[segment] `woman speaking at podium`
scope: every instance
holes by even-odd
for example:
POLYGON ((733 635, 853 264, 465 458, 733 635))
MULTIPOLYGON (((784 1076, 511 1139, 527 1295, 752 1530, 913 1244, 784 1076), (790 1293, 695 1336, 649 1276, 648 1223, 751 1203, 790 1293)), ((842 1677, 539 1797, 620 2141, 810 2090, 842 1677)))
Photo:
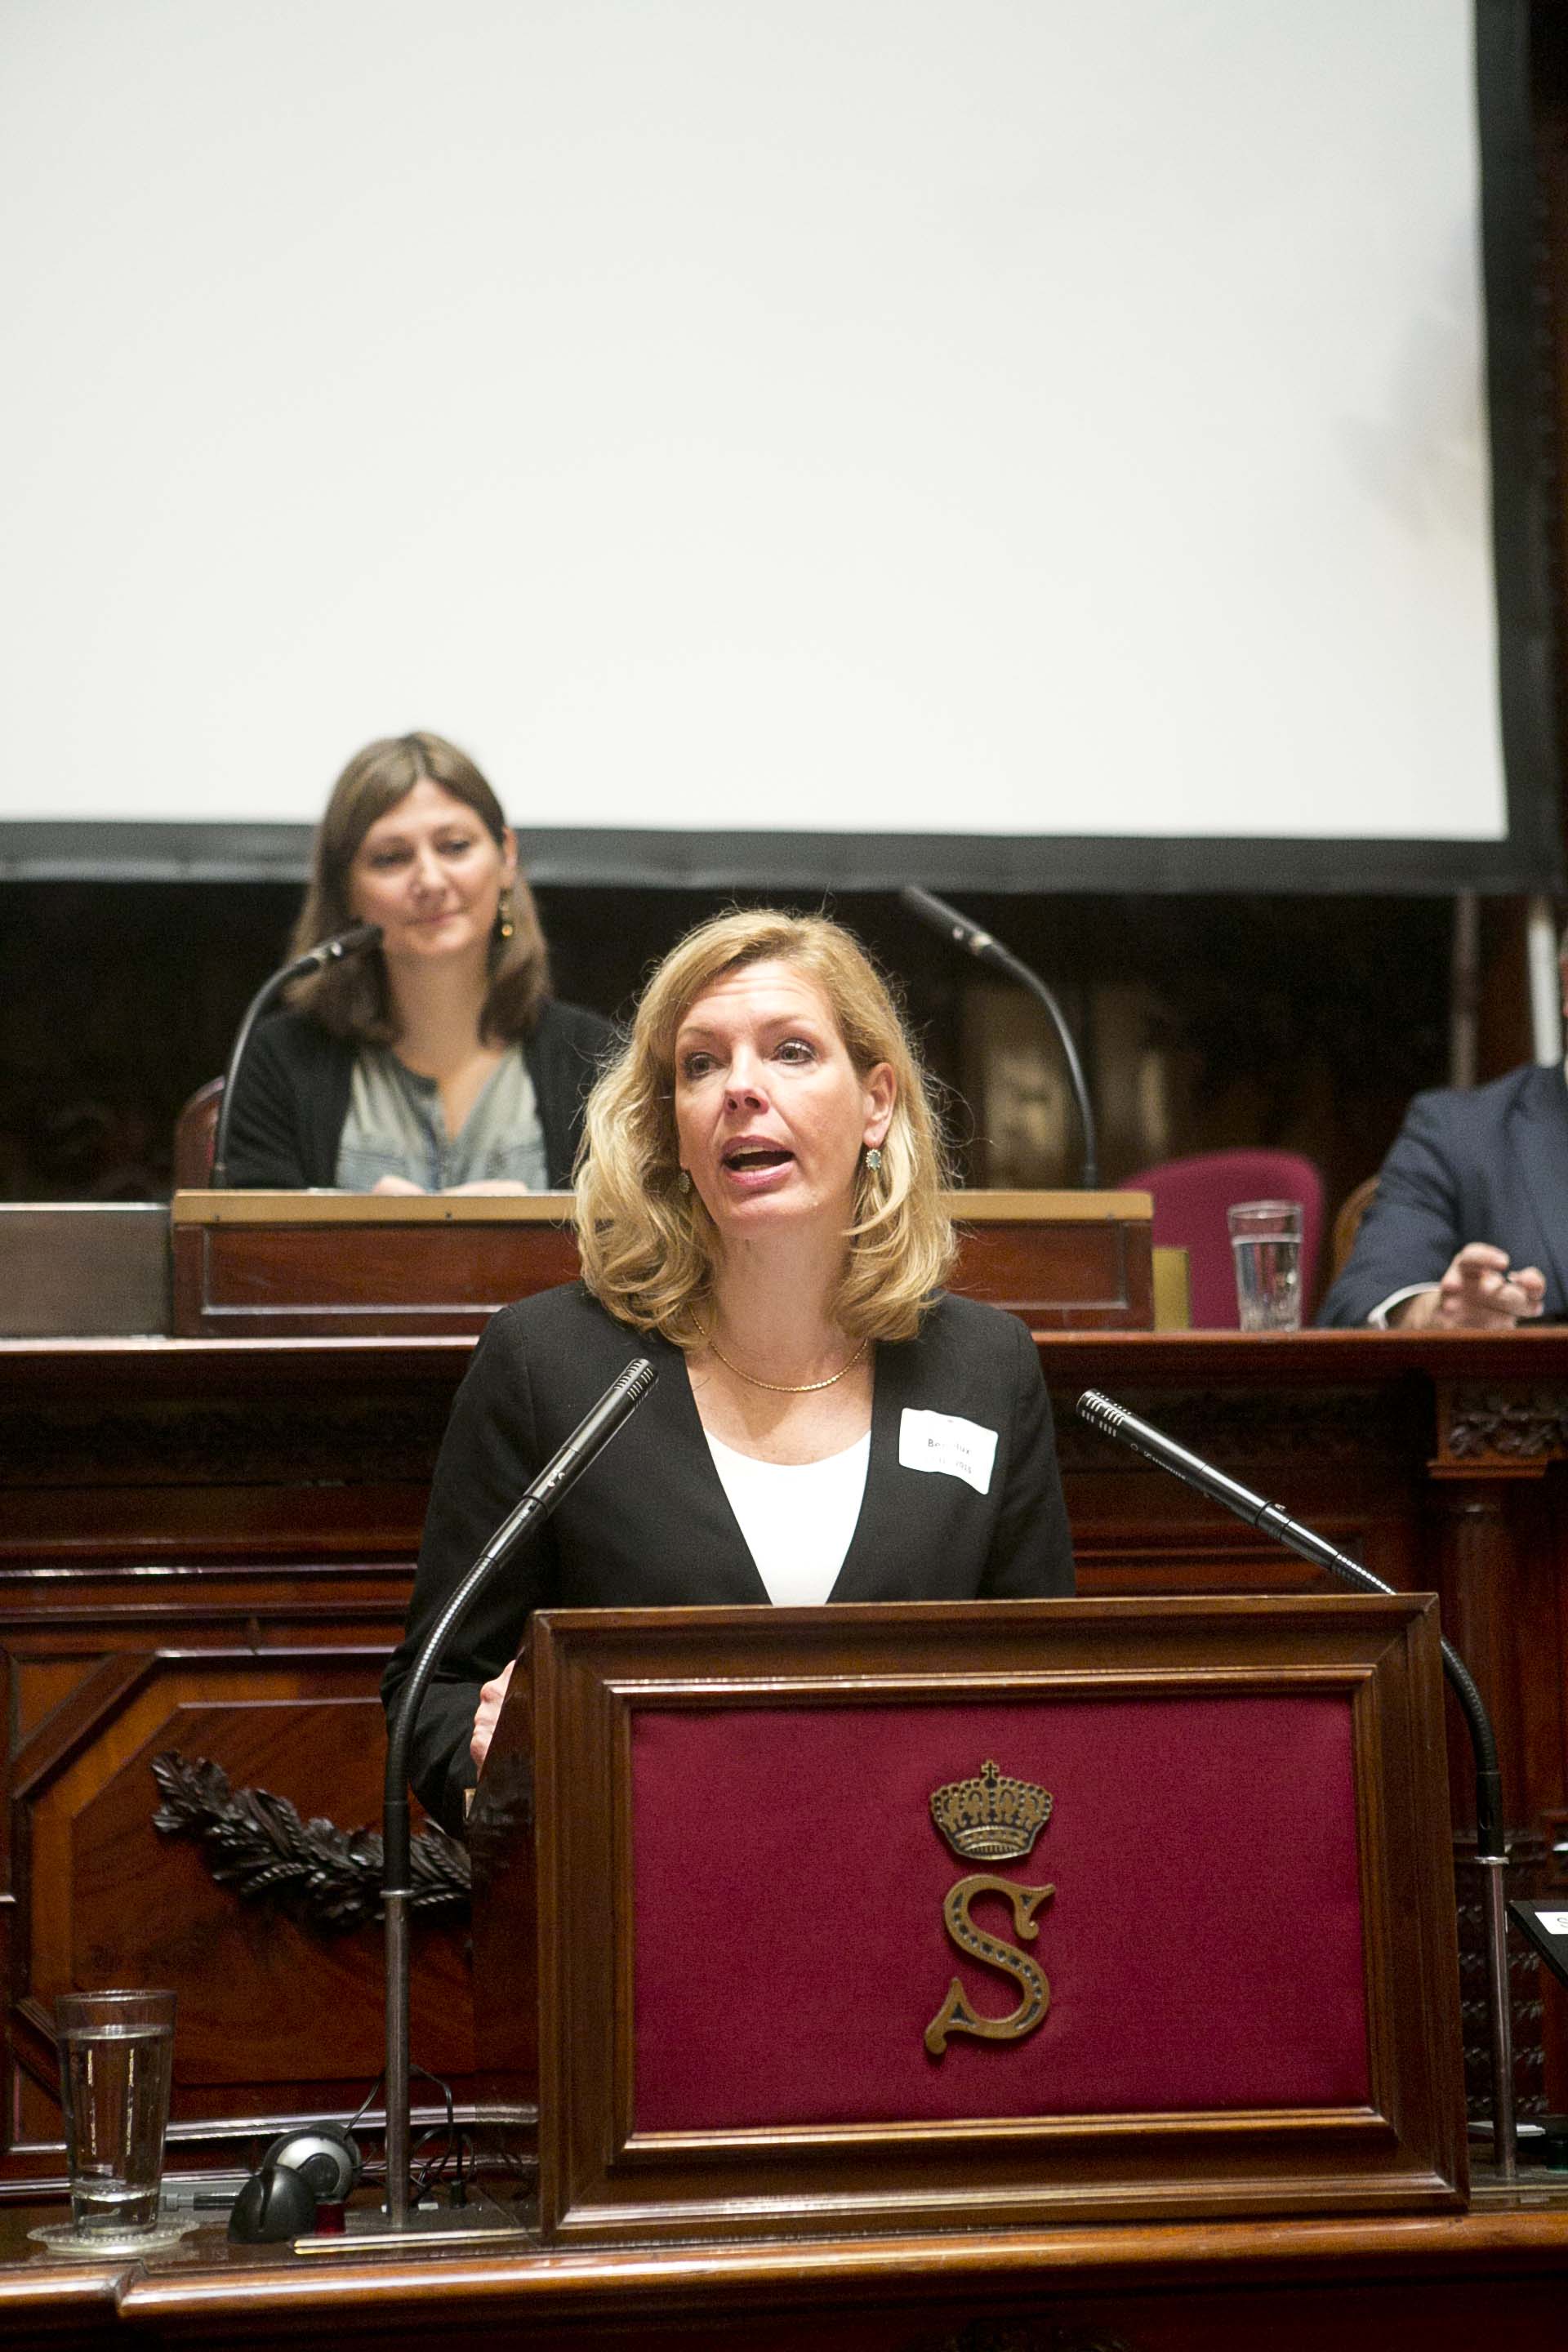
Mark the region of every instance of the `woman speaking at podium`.
POLYGON ((605 1021, 550 997, 546 945, 499 800, 475 764, 443 738, 425 732, 372 742, 353 758, 336 782, 316 837, 312 876, 291 946, 298 955, 356 924, 379 925, 381 943, 296 982, 289 1009, 260 1024, 243 1065, 230 1117, 226 1176, 231 1186, 398 1192, 545 1191, 568 1186, 587 1092, 613 1034, 605 1021))
POLYGON ((582 1284, 532 1297, 490 1320, 458 1397, 436 1474, 407 1630, 383 1684, 390 1706, 446 1600, 528 1485, 626 1363, 646 1353, 659 1373, 650 1395, 529 1547, 476 1601, 426 1697, 413 1742, 413 1785, 436 1816, 456 1827, 486 1749, 531 1608, 1027 1598, 1071 1591, 1074 1570, 1047 1397, 1034 1339, 1016 1318, 940 1289, 953 1255, 938 1130, 918 1061, 885 986, 850 935, 831 922, 763 911, 728 915, 700 926, 668 955, 644 992, 627 1044, 591 1095, 576 1193, 582 1284))

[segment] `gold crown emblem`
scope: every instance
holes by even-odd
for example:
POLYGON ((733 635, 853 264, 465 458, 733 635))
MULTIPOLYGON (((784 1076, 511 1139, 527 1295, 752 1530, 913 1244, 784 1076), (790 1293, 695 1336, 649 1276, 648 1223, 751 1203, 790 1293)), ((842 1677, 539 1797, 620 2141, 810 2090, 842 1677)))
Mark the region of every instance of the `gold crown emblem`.
POLYGON ((1027 1854, 1051 1813, 1053 1799, 1038 1785, 1000 1775, 996 1762, 987 1759, 977 1777, 946 1785, 932 1792, 930 1802, 933 1821, 954 1851, 963 1856, 990 1859, 1015 1858, 1027 1854))

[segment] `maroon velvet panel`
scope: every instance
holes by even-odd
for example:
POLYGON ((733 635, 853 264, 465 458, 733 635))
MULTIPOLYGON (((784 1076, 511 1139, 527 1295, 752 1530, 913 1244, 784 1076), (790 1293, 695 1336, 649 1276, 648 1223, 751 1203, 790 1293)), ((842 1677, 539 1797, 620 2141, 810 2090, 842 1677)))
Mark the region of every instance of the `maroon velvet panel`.
MULTIPOLYGON (((815 2124, 1365 2104, 1368 2080, 1350 1700, 1328 1695, 636 1712, 631 1734, 635 1969, 634 2127, 638 2133, 815 2124), (1029 1951, 1050 1982, 1049 2012, 1031 2037, 1002 2044, 955 2035, 939 2061, 922 2042, 956 1972, 979 2014, 1002 2017, 1019 2001, 1014 1980, 958 1954, 942 1926, 942 1899, 958 1879, 982 1871, 1054 1889, 1029 1951), (976 1773, 985 1759, 1052 1792, 1055 1810, 1028 1857, 1002 1863, 960 1859, 931 1821, 931 1790, 976 1773)), ((976 1925, 1012 1939, 1010 1906, 993 1895, 976 1903, 976 1925)))

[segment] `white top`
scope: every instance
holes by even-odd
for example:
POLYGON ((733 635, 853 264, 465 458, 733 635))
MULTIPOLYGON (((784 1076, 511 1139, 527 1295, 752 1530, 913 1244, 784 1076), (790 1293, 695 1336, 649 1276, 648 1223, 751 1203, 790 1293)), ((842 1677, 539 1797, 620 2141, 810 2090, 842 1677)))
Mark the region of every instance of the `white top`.
POLYGON ((868 1466, 870 1431, 849 1449, 817 1462, 798 1465, 771 1464, 736 1452, 705 1432, 716 1469, 770 1599, 776 1605, 818 1604, 826 1601, 837 1580, 858 1523, 868 1466))

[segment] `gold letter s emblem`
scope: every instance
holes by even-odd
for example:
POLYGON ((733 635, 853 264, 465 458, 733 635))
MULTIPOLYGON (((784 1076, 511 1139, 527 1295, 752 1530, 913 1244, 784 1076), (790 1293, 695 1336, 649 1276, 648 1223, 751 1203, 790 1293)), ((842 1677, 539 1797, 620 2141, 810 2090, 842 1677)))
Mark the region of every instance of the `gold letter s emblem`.
POLYGON ((1021 2039, 1040 2025, 1049 2006, 1049 1984, 1038 1967, 1013 1945, 984 1934, 973 1924, 969 1906, 973 1898, 984 1894, 997 1894, 1010 1901, 1016 1935, 1032 1942, 1039 1933, 1033 1915, 1054 1893, 1054 1885, 1030 1889, 999 1876, 983 1874, 963 1878, 952 1886, 944 1901, 943 1916, 949 1937, 959 1949, 1013 1977, 1023 1990, 1019 2006, 1008 2015, 995 2019, 979 2016, 970 2006, 959 1979, 953 1977, 942 2006, 925 2031, 924 2041, 932 2056, 942 2057, 950 2033, 961 2032, 994 2041, 1021 2039))

